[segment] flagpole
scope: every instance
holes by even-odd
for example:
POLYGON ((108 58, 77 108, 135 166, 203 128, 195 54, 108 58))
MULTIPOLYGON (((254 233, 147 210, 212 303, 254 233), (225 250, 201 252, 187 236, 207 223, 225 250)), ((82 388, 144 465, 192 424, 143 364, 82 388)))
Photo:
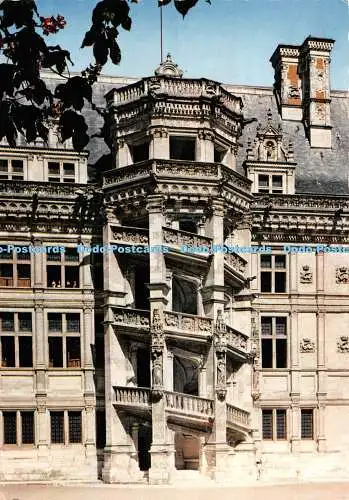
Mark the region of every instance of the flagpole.
POLYGON ((161 58, 160 62, 163 63, 163 18, 162 5, 160 5, 160 54, 161 58))

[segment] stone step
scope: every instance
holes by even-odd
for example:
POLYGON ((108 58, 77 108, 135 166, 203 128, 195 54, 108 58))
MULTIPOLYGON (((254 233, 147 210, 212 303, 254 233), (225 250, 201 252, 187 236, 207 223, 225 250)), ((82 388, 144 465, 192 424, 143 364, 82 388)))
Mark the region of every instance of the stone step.
POLYGON ((176 470, 173 475, 173 483, 176 485, 202 484, 207 485, 212 485, 216 484, 208 477, 202 475, 199 470, 176 470))

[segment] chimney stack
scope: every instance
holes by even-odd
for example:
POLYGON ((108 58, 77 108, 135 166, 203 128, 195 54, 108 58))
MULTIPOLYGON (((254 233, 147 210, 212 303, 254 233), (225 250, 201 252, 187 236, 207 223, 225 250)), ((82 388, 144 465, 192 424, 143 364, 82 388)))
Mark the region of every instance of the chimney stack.
POLYGON ((275 70, 275 92, 280 114, 283 120, 303 121, 311 147, 318 148, 331 148, 331 142, 332 130, 330 114, 330 53, 334 44, 334 40, 313 37, 309 36, 301 46, 279 45, 270 60, 275 70))

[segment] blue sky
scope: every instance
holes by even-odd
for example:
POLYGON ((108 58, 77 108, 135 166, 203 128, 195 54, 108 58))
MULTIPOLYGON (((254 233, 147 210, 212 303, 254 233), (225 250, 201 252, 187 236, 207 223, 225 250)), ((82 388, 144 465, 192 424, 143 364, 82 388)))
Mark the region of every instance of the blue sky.
MULTIPOLYGON (((189 12, 185 19, 177 13, 172 5, 163 8, 164 28, 164 51, 169 52, 184 71, 184 77, 208 77, 225 83, 259 85, 273 85, 273 72, 269 59, 278 44, 300 44, 309 35, 336 39, 336 43, 332 53, 331 76, 331 87, 337 89, 348 89, 349 75, 349 0, 211 0, 212 6, 200 0, 197 6, 189 12)), ((139 77, 151 75, 160 62, 159 21, 159 11, 156 0, 140 0, 140 4, 131 4, 133 23, 131 32, 122 32, 119 39, 123 57, 120 66, 106 65, 104 74, 139 77)), ((75 65, 73 70, 79 70, 87 66, 91 55, 90 49, 79 49, 84 33, 88 28, 92 9, 98 0, 37 0, 41 15, 64 15, 69 23, 62 33, 51 38, 50 43, 59 43, 70 50, 75 65)))

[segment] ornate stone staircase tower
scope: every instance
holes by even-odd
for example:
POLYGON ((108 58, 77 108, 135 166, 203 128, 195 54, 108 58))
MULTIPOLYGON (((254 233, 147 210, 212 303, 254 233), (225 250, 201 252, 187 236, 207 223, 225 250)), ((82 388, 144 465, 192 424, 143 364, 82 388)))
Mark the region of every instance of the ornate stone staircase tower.
POLYGON ((169 56, 152 77, 145 78, 134 84, 111 91, 106 96, 111 125, 110 132, 113 148, 113 168, 104 174, 104 189, 108 218, 104 231, 104 243, 112 250, 104 254, 106 402, 107 442, 105 450, 103 477, 106 482, 148 481, 152 484, 168 483, 175 479, 178 470, 196 469, 203 475, 222 482, 237 473, 237 449, 243 442, 254 465, 250 418, 252 406, 251 389, 252 373, 250 359, 251 297, 247 288, 248 260, 223 246, 231 243, 247 245, 251 242, 247 213, 251 199, 251 181, 237 173, 235 161, 243 123, 242 100, 230 94, 218 83, 204 79, 182 79, 182 73, 169 56))

